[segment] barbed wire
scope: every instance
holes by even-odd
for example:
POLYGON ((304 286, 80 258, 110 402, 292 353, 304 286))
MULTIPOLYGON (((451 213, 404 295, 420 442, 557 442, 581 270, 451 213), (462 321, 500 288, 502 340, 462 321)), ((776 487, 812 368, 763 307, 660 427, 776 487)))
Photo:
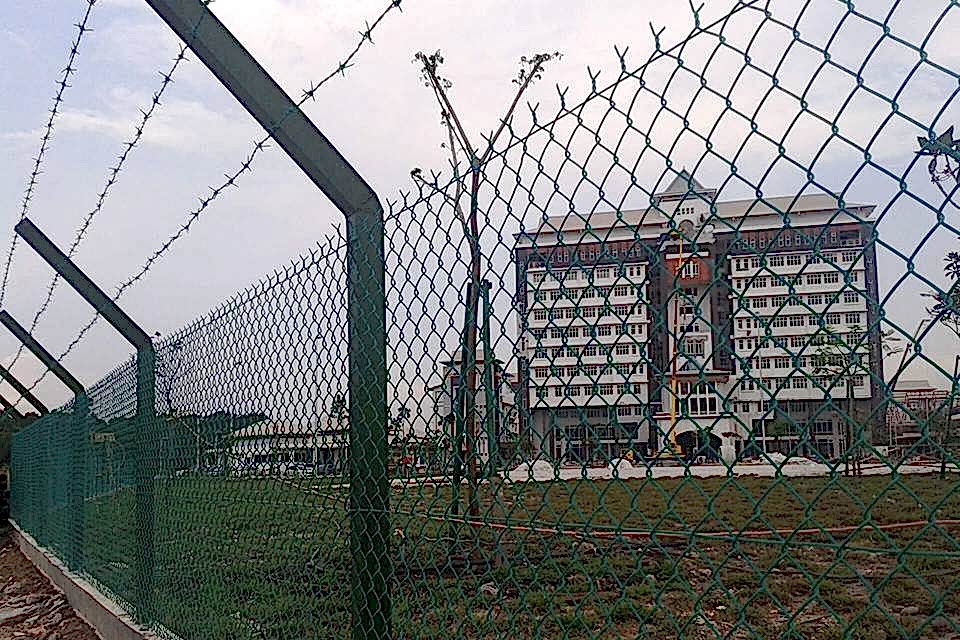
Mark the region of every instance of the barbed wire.
MULTIPOLYGON (((347 69, 353 66, 353 60, 366 43, 373 43, 372 35, 374 31, 393 10, 401 11, 401 0, 389 0, 388 4, 373 22, 365 21, 365 29, 359 32, 360 37, 357 43, 345 58, 331 71, 319 80, 308 85, 293 108, 289 109, 267 132, 265 136, 254 143, 251 151, 233 173, 225 173, 225 180, 216 187, 208 187, 211 193, 205 197, 199 197, 199 205, 188 213, 186 219, 168 239, 155 251, 150 255, 140 269, 118 286, 112 298, 115 302, 131 287, 145 277, 155 263, 180 239, 189 232, 195 222, 222 193, 231 187, 238 187, 237 180, 246 173, 252 172, 252 165, 257 156, 265 149, 269 147, 269 141, 290 115, 295 114, 307 101, 316 101, 316 92, 333 78, 344 75, 347 69)), ((80 344, 85 336, 96 324, 101 316, 96 312, 57 358, 62 361, 80 344)), ((27 389, 31 391, 45 379, 49 373, 48 369, 27 389)))
MULTIPOLYGON (((22 203, 19 219, 25 219, 41 172, 41 167, 43 163, 53 131, 54 123, 59 113, 65 91, 71 86, 68 82, 70 76, 74 74, 76 70, 75 62, 79 52, 80 45, 85 34, 93 29, 87 26, 94 6, 97 0, 86 0, 87 5, 81 21, 74 25, 77 29, 77 34, 72 43, 66 67, 62 71, 62 75, 57 84, 58 88, 53 101, 53 105, 42 136, 40 148, 35 158, 33 168, 30 174, 22 203)), ((2 308, 8 284, 10 268, 18 242, 18 236, 14 231, 6 258, 2 280, 0 284, 0 308, 2 308)))
MULTIPOLYGON (((97 214, 101 211, 107 198, 131 152, 141 140, 150 119, 161 103, 161 99, 166 90, 173 81, 173 77, 180 65, 187 59, 186 54, 189 49, 188 44, 182 44, 175 58, 172 65, 166 72, 160 71, 161 84, 153 94, 147 109, 140 109, 141 117, 134 127, 134 133, 131 139, 124 142, 122 151, 115 166, 109 168, 106 182, 99 194, 94 208, 83 219, 67 252, 67 257, 73 257, 97 214)), ((47 288, 45 298, 32 320, 29 331, 32 334, 38 325, 40 319, 49 307, 60 279, 59 274, 55 274, 47 288)), ((21 356, 25 348, 21 343, 9 367, 13 367, 21 356)), ((203 13, 194 28, 190 42, 194 40, 206 13, 203 13)), ((204 4, 208 5, 213 0, 205 0, 204 4)))

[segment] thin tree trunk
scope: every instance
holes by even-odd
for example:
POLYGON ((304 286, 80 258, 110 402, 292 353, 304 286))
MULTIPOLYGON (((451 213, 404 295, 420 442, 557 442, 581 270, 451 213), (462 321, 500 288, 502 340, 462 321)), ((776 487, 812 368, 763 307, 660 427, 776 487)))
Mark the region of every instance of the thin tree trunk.
MULTIPOLYGON (((470 214, 469 219, 470 236, 469 241, 471 256, 471 284, 468 299, 470 321, 466 327, 464 345, 469 357, 466 384, 466 396, 467 402, 465 427, 467 447, 467 459, 466 470, 468 483, 467 492, 469 515, 475 517, 479 516, 478 485, 478 472, 476 440, 476 402, 477 380, 476 355, 477 339, 477 323, 479 307, 480 281, 480 264, 477 216, 479 181, 479 167, 474 165, 472 169, 470 214)), ((470 159, 475 164, 476 158, 470 159)))

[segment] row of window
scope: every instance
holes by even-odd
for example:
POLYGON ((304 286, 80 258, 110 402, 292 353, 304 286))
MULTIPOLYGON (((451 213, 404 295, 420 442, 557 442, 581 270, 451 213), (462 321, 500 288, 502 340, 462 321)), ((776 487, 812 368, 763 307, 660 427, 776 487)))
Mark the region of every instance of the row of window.
POLYGON ((776 267, 809 265, 816 264, 848 264, 856 262, 861 254, 857 251, 845 251, 838 253, 818 253, 808 252, 800 254, 780 255, 773 255, 762 257, 758 256, 747 258, 738 258, 734 260, 734 268, 740 271, 760 268, 762 266, 776 267))
POLYGON ((564 319, 584 319, 601 318, 616 315, 620 317, 625 317, 633 315, 638 315, 645 317, 646 306, 642 306, 638 305, 608 305, 592 307, 570 307, 559 309, 535 309, 531 315, 532 321, 538 322, 553 321, 564 319))
POLYGON ((557 365, 534 367, 534 377, 538 379, 545 379, 549 377, 559 377, 564 376, 571 377, 582 375, 594 377, 602 375, 613 374, 625 376, 636 374, 643 374, 645 365, 641 362, 632 363, 600 364, 584 364, 564 366, 557 365))
POLYGON ((774 347, 782 349, 792 348, 800 349, 806 346, 818 346, 830 344, 838 345, 841 341, 851 346, 856 346, 860 344, 863 334, 858 331, 851 331, 847 333, 827 334, 818 334, 802 336, 780 336, 748 337, 735 339, 737 350, 744 351, 774 347))
POLYGON ((804 247, 819 246, 828 240, 831 246, 855 247, 862 245, 862 239, 859 231, 840 231, 832 230, 821 235, 818 231, 814 231, 815 235, 808 235, 800 231, 789 232, 785 231, 771 232, 762 231, 744 233, 733 242, 733 247, 743 249, 762 249, 768 246, 787 247, 804 247))
POLYGON ((792 306, 821 306, 826 305, 830 306, 841 303, 846 304, 856 304, 864 301, 863 293, 854 290, 844 290, 826 294, 819 293, 805 294, 775 295, 768 298, 762 297, 744 299, 741 304, 745 308, 764 308, 771 307, 775 309, 792 306))
POLYGON ((845 367, 852 360, 855 365, 862 361, 861 354, 851 352, 847 354, 822 354, 803 356, 782 356, 745 358, 740 364, 741 371, 745 372, 754 371, 758 369, 791 369, 829 367, 845 367))
POLYGON ((534 302, 569 300, 574 301, 595 299, 628 298, 635 298, 642 301, 646 284, 621 284, 614 286, 604 286, 600 287, 588 286, 583 288, 544 290, 533 290, 532 297, 534 302))
POLYGON ((737 329, 760 329, 764 328, 803 327, 808 326, 821 327, 829 325, 838 326, 844 323, 849 326, 857 326, 861 324, 864 314, 857 312, 848 312, 846 313, 830 313, 818 315, 780 315, 775 317, 755 318, 738 318, 737 323, 737 329))
POLYGON ((615 267, 607 266, 603 267, 571 268, 560 271, 552 271, 531 273, 529 279, 532 284, 542 284, 548 282, 557 282, 561 283, 584 280, 591 283, 597 280, 608 279, 615 276, 640 277, 645 276, 645 267, 641 265, 622 265, 615 267))
POLYGON ((646 383, 622 383, 616 384, 608 383, 606 384, 546 386, 536 388, 536 397, 543 399, 549 397, 616 397, 632 393, 639 394, 643 392, 646 383))
POLYGON ((624 335, 643 336, 646 332, 643 324, 637 324, 622 323, 618 324, 592 325, 580 327, 576 326, 544 328, 535 328, 531 330, 533 337, 538 340, 549 338, 554 339, 606 337, 616 335, 624 335))
MULTIPOLYGON (((758 378, 745 378, 740 383, 740 390, 745 391, 753 391, 762 390, 774 393, 777 389, 798 389, 819 388, 827 389, 832 386, 839 388, 845 387, 845 378, 834 379, 824 376, 808 377, 801 374, 787 378, 772 379, 758 378)), ((865 383, 865 375, 852 376, 854 387, 863 387, 865 383)))
MULTIPOLYGON (((808 285, 839 284, 841 280, 841 272, 835 271, 791 274, 786 275, 776 274, 772 276, 761 276, 741 278, 732 278, 734 288, 741 290, 745 289, 752 290, 770 287, 783 287, 808 285)), ((859 282, 860 276, 858 271, 843 272, 845 282, 848 274, 850 282, 859 282)))
POLYGON ((549 349, 539 346, 534 352, 534 359, 547 358, 548 354, 553 358, 568 357, 572 358, 619 355, 643 355, 643 346, 633 343, 626 344, 604 345, 566 346, 556 347, 549 349))

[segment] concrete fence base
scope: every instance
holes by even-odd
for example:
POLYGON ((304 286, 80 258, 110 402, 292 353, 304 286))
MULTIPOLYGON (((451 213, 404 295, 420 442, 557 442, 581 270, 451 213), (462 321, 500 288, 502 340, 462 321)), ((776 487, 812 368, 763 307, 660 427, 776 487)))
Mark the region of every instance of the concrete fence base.
POLYGON ((41 548, 31 536, 20 529, 15 522, 11 521, 14 530, 13 537, 22 552, 57 588, 63 592, 68 602, 87 623, 105 640, 155 640, 159 637, 152 632, 143 629, 114 603, 88 581, 72 572, 59 560, 41 548))

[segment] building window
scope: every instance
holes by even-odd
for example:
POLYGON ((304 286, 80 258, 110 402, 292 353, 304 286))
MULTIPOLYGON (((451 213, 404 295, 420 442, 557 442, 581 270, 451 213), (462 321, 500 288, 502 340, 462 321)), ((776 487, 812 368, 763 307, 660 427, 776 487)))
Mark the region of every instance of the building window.
POLYGON ((534 310, 534 321, 547 321, 547 310, 534 310))
POLYGON ((851 325, 858 325, 860 322, 860 313, 846 313, 845 318, 846 324, 851 325))
POLYGON ((678 393, 679 397, 673 399, 676 410, 683 415, 709 415, 717 413, 719 404, 716 395, 710 387, 704 383, 693 384, 680 382, 678 393))
POLYGON ((630 295, 630 289, 628 285, 619 285, 614 288, 614 295, 620 297, 625 297, 630 295))
POLYGON ((537 328, 532 330, 532 335, 533 333, 534 338, 539 339, 545 338, 546 334, 546 329, 541 328, 537 328))
POLYGON ((853 282, 858 282, 859 280, 859 272, 853 271, 855 272, 850 272, 850 281, 853 282))
POLYGON ((858 302, 859 298, 858 293, 848 291, 843 293, 843 302, 847 304, 854 304, 858 302))
POLYGON ((758 297, 752 299, 751 307, 755 309, 765 308, 768 306, 768 302, 767 298, 763 297, 758 297))
POLYGON ((569 327, 565 329, 566 337, 570 337, 574 338, 579 337, 579 327, 569 327))
POLYGON ((792 387, 795 389, 804 389, 808 388, 808 381, 806 377, 802 376, 792 377, 792 387))
POLYGON ((541 379, 545 379, 548 375, 548 367, 538 367, 534 369, 535 377, 541 379))
POLYGON ((705 353, 705 340, 693 339, 684 340, 682 349, 684 354, 691 356, 703 356, 705 353))
POLYGON ((588 346, 584 348, 584 357, 592 357, 597 355, 597 346, 588 346))
POLYGON ((611 272, 610 268, 606 267, 602 268, 596 270, 596 277, 602 279, 608 278, 611 276, 611 272))
POLYGON ((775 364, 775 368, 785 369, 790 367, 790 359, 787 357, 774 357, 775 364))
POLYGON ((825 283, 839 283, 839 273, 835 272, 831 272, 823 274, 825 283))
POLYGON ((552 328, 551 331, 551 338, 556 339, 560 339, 564 336, 564 332, 559 328, 552 328))
POLYGON ((585 307, 581 309, 581 313, 584 318, 592 318, 596 317, 597 311, 597 307, 585 307))
POLYGON ((760 361, 761 369, 767 369, 771 368, 772 362, 771 363, 771 358, 761 358, 760 361))
POLYGON ((830 313, 826 315, 826 323, 830 325, 839 325, 841 322, 841 315, 838 313, 830 313))
POLYGON ((681 279, 696 279, 700 278, 701 272, 700 267, 700 263, 696 261, 692 261, 683 265, 681 272, 681 279))
POLYGON ((787 300, 786 296, 782 295, 777 295, 772 297, 772 306, 781 308, 785 306, 787 300))
POLYGON ((773 256, 769 258, 769 265, 773 267, 780 267, 784 266, 784 256, 773 256))
POLYGON ((613 384, 600 384, 599 387, 599 394, 603 396, 612 396, 615 392, 615 388, 613 384))
POLYGON ((563 395, 563 391, 562 387, 556 386, 558 387, 553 387, 553 393, 554 397, 562 397, 563 395))
POLYGON ((772 319, 771 323, 771 327, 778 328, 788 327, 788 318, 785 316, 779 316, 772 319))
POLYGON ((804 326, 804 316, 800 315, 794 315, 789 317, 789 325, 792 327, 799 327, 804 326))
POLYGON ((857 258, 857 253, 850 251, 845 251, 841 253, 841 258, 843 262, 848 263, 854 262, 857 258))
POLYGON ((790 255, 786 257, 786 266, 798 266, 802 264, 802 259, 800 255, 790 255))
POLYGON ((608 336, 612 335, 612 329, 611 325, 603 325, 596 327, 597 336, 608 336))
POLYGON ((808 304, 812 306, 815 305, 823 305, 823 298, 822 294, 811 294, 807 296, 808 304))

